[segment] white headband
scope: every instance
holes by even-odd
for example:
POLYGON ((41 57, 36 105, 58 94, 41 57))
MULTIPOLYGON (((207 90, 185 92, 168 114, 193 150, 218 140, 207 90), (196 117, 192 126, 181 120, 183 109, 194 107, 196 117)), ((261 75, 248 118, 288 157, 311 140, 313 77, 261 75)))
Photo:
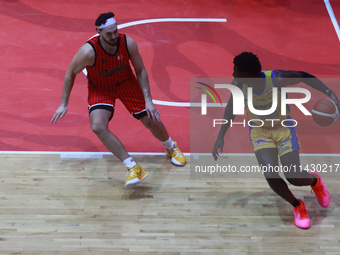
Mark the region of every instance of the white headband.
POLYGON ((98 29, 102 29, 106 27, 117 23, 115 19, 112 17, 108 19, 107 19, 105 23, 99 26, 98 25, 98 29))

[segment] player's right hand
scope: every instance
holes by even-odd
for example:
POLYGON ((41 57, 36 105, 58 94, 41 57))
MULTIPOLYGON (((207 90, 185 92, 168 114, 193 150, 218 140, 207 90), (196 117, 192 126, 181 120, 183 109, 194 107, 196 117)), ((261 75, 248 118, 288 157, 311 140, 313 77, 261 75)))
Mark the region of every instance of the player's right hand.
POLYGON ((59 118, 63 118, 67 112, 67 106, 66 106, 60 105, 62 106, 59 106, 52 118, 50 124, 55 124, 59 118))
POLYGON ((223 138, 218 138, 215 143, 212 154, 214 158, 214 160, 217 160, 220 153, 221 153, 222 153, 223 148, 224 144, 224 142, 223 138), (218 149, 220 152, 219 154, 218 149))
POLYGON ((148 101, 150 102, 146 102, 145 107, 148 117, 155 121, 160 121, 160 114, 159 112, 152 101, 148 101))

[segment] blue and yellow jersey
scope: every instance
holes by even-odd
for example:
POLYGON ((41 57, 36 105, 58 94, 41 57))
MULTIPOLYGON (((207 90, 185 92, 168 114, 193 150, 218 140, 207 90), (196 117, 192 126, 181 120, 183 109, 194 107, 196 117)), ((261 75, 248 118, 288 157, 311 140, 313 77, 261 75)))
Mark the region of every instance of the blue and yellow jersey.
MULTIPOLYGON (((249 120, 256 119, 261 119, 264 123, 263 127, 267 128, 278 125, 281 125, 281 121, 287 118, 290 113, 289 107, 287 107, 286 115, 281 116, 281 90, 282 89, 278 88, 278 95, 277 106, 276 110, 272 113, 268 115, 256 115, 249 110, 248 106, 248 102, 247 91, 248 87, 246 84, 242 84, 242 90, 244 95, 245 103, 245 107, 247 111, 247 115, 249 120), (274 122, 270 121, 264 121, 267 119, 277 119, 274 122)), ((253 91, 253 105, 255 109, 260 110, 266 110, 271 108, 273 101, 273 88, 276 86, 273 80, 273 75, 274 71, 262 71, 261 74, 264 79, 263 87, 262 91, 258 94, 253 91)), ((255 121, 256 125, 260 125, 261 124, 255 121)))

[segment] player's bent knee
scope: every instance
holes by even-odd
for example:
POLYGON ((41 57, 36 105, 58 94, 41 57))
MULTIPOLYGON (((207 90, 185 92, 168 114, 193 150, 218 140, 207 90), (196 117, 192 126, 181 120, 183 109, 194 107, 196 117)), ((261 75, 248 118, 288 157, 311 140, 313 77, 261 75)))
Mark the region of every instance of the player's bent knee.
POLYGON ((107 125, 106 125, 103 123, 91 123, 91 129, 95 134, 99 134, 108 129, 107 125))

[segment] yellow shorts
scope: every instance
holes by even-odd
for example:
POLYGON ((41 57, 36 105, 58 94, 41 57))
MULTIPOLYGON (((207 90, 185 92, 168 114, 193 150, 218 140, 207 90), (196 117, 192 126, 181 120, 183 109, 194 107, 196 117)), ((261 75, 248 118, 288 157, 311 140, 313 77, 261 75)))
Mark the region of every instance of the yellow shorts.
POLYGON ((297 137, 295 127, 284 127, 279 125, 272 128, 250 127, 249 134, 253 147, 255 152, 261 149, 266 148, 277 148, 279 155, 281 156, 289 152, 296 151, 300 150, 300 145, 297 137))

